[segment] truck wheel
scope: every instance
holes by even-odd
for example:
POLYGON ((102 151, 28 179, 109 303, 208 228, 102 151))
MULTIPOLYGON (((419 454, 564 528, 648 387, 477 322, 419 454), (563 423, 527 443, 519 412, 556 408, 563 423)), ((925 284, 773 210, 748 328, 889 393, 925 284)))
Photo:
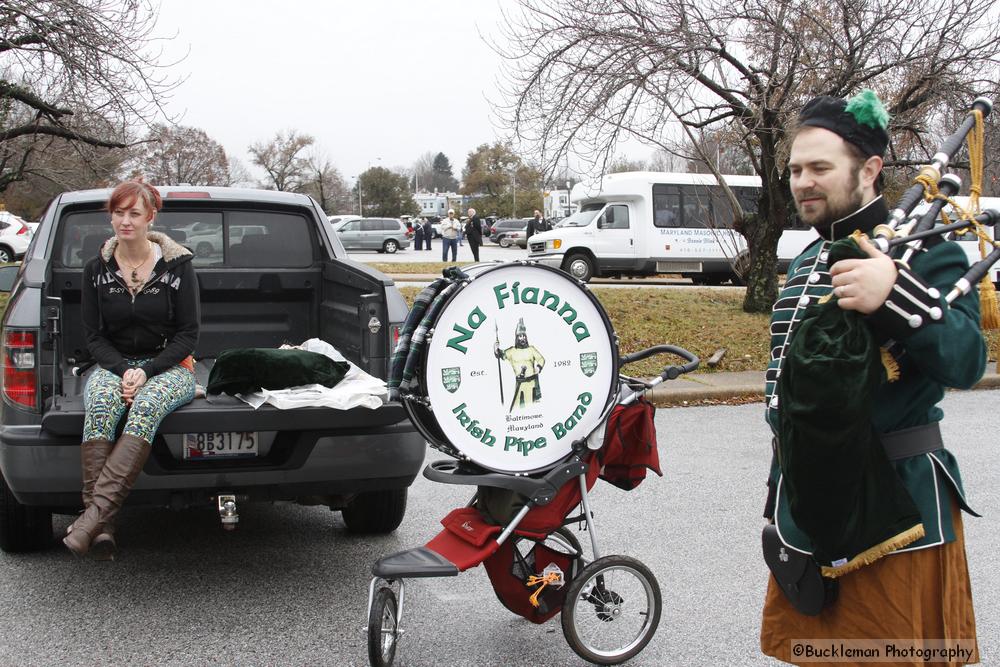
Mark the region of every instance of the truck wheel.
POLYGON ((205 258, 210 257, 213 251, 213 247, 211 243, 207 242, 199 242, 195 249, 195 255, 200 258, 205 258))
POLYGON ((383 246, 383 250, 385 253, 392 254, 396 253, 399 247, 399 245, 397 241, 393 239, 389 239, 384 242, 383 246))
POLYGON ((52 541, 52 511, 23 505, 17 501, 4 479, 0 475, 0 549, 6 552, 13 553, 33 551, 48 547, 52 541))
POLYGON ((565 271, 575 278, 583 282, 588 282, 594 275, 594 269, 593 262, 587 255, 580 253, 569 255, 565 263, 565 271))
POLYGON ((407 488, 360 493, 342 511, 342 516, 349 532, 357 534, 383 534, 392 532, 398 527, 404 518, 407 502, 407 488))

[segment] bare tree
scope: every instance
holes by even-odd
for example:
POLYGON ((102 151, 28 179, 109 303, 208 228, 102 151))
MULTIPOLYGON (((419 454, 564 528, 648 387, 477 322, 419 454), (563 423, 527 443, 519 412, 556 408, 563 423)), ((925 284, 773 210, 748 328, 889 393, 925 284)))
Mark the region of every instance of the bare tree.
POLYGON ((519 139, 536 145, 547 169, 569 150, 603 170, 621 138, 632 137, 666 150, 676 145, 676 123, 692 130, 736 127, 747 158, 764 182, 756 215, 743 215, 739 228, 749 246, 750 271, 744 310, 755 312, 768 311, 777 294, 776 251, 778 238, 793 212, 788 184, 786 132, 806 99, 817 94, 845 96, 870 87, 889 103, 894 142, 907 142, 925 160, 934 149, 930 130, 952 104, 965 104, 978 95, 996 93, 1000 26, 991 18, 992 0, 944 0, 929 11, 917 0, 874 3, 867 0, 834 0, 822 4, 804 0, 520 0, 519 9, 508 13, 503 51, 509 55, 504 87, 508 120, 519 139))
POLYGON ((249 150, 253 163, 265 170, 269 179, 261 186, 281 191, 298 191, 305 183, 308 159, 301 155, 302 151, 314 143, 314 137, 291 130, 284 133, 279 132, 269 142, 259 142, 251 145, 249 150))
POLYGON ((161 103, 177 83, 168 77, 151 33, 156 21, 156 4, 145 0, 6 0, 0 6, 0 191, 29 174, 46 138, 58 138, 70 143, 105 148, 123 148, 129 145, 137 127, 148 123, 157 113, 164 115, 161 103))
POLYGON ((228 159, 222 146, 212 139, 200 128, 156 124, 152 127, 138 166, 150 183, 165 185, 189 184, 193 185, 216 186, 228 185, 230 180, 228 159))
POLYGON ((433 190, 434 173, 434 161, 436 153, 432 151, 428 151, 420 155, 412 166, 414 191, 420 190, 425 191, 429 191, 433 190))
POLYGON ((312 196, 320 205, 326 213, 331 214, 352 210, 353 197, 347 184, 340 172, 327 157, 315 153, 306 159, 302 185, 298 191, 312 196))

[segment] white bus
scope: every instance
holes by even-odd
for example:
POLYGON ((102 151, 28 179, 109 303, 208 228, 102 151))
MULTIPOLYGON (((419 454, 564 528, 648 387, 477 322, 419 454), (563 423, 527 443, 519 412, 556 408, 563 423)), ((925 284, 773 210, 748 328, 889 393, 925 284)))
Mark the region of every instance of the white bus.
MULTIPOLYGON (((553 230, 532 236, 530 243, 530 258, 562 269, 585 282, 594 276, 649 275, 660 273, 681 274, 699 283, 718 284, 730 279, 741 282, 749 260, 745 239, 732 228, 732 210, 722 188, 711 174, 651 172, 625 172, 606 175, 596 183, 579 183, 571 191, 571 201, 577 211, 561 221, 553 230)), ((784 229, 778 245, 779 270, 784 271, 792 259, 819 236, 811 228, 801 226, 784 229)), ((761 185, 760 177, 727 175, 723 178, 748 214, 756 211, 761 185)), ((793 216, 792 224, 801 225, 793 216)))

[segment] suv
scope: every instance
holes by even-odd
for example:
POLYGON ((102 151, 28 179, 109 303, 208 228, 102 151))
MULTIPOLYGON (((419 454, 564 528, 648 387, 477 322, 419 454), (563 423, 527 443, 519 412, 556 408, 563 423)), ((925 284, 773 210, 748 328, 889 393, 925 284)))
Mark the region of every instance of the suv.
POLYGON ((7 211, 0 211, 0 264, 21 260, 30 242, 32 235, 31 229, 27 223, 19 217, 7 211))
POLYGON ((349 250, 375 250, 381 253, 394 253, 401 248, 408 248, 411 243, 412 232, 399 219, 391 218, 361 218, 346 222, 335 228, 336 233, 344 247, 349 250))
MULTIPOLYGON (((305 195, 268 191, 174 186, 161 188, 164 205, 157 217, 157 229, 177 239, 193 230, 221 241, 212 254, 194 256, 200 284, 202 328, 195 355, 197 383, 205 387, 216 356, 229 348, 269 347, 322 338, 364 371, 386 378, 391 350, 408 308, 390 279, 371 268, 349 260, 317 203, 305 195)), ((155 436, 151 455, 130 496, 128 503, 176 507, 211 503, 224 520, 223 502, 290 500, 338 509, 352 532, 387 532, 396 529, 405 514, 407 491, 423 463, 425 444, 399 403, 389 402, 376 409, 311 407, 282 410, 266 405, 256 409, 233 396, 221 395, 197 399, 166 416, 155 436), (251 455, 218 447, 223 456, 197 458, 184 443, 207 441, 253 443, 251 455)), ((105 207, 109 189, 59 194, 50 205, 20 267, 0 267, 0 291, 11 293, 0 334, 0 360, 3 366, 0 411, 0 549, 24 552, 52 544, 52 513, 74 513, 81 506, 80 446, 84 415, 83 390, 92 366, 82 328, 81 295, 83 268, 112 233, 105 207)))
POLYGON ((514 239, 504 240, 510 232, 519 231, 526 232, 528 219, 503 219, 498 221, 492 226, 489 238, 491 242, 500 244, 503 247, 508 247, 513 244, 514 239))

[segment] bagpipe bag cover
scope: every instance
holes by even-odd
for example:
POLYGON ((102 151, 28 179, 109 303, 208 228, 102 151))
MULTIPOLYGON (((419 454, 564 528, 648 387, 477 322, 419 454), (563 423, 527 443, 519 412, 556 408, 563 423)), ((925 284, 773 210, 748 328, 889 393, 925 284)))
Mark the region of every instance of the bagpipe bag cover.
MULTIPOLYGON (((778 386, 780 420, 778 452, 792 518, 813 543, 814 556, 826 576, 835 577, 858 568, 924 535, 919 513, 888 458, 871 423, 874 391, 885 378, 879 348, 861 313, 841 309, 833 297, 808 309, 789 346, 778 386)), ((867 257, 851 237, 835 242, 830 249, 830 266, 841 259, 867 257)))

